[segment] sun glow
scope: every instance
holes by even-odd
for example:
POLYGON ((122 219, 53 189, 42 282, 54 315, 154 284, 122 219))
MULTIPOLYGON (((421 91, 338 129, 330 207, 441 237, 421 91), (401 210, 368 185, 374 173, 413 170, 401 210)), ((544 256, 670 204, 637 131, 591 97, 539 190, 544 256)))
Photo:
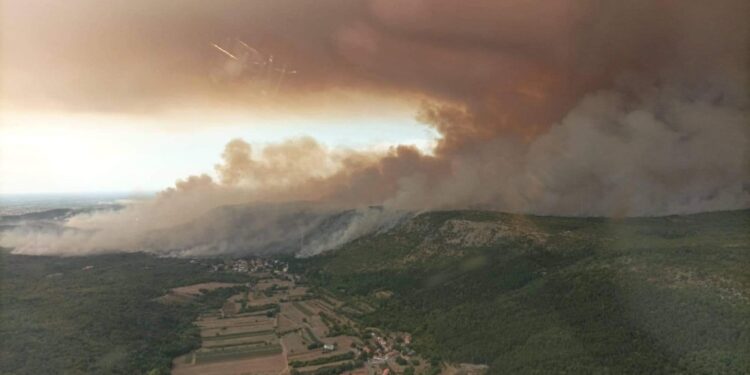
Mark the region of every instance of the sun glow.
POLYGON ((144 191, 159 190, 172 185, 178 179, 192 174, 203 173, 211 174, 226 142, 234 138, 242 138, 258 147, 296 137, 309 136, 328 147, 342 147, 360 149, 382 149, 398 144, 412 144, 426 151, 430 150, 436 136, 432 130, 416 123, 411 117, 359 120, 355 125, 343 119, 307 119, 293 116, 270 118, 263 118, 246 114, 230 114, 178 115, 155 117, 85 114, 43 114, 7 113, 3 115, 0 135, 0 193, 90 192, 113 191, 144 191))

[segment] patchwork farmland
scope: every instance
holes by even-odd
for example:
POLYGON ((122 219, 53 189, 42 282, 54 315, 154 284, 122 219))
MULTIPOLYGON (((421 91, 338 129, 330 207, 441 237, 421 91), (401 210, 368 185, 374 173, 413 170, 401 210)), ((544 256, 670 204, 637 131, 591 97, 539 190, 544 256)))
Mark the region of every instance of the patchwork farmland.
MULTIPOLYGON (((248 291, 230 297, 218 311, 211 311, 201 316, 194 324, 199 327, 202 343, 200 348, 186 355, 174 359, 172 373, 178 375, 209 374, 234 374, 271 375, 297 374, 364 373, 363 341, 353 333, 350 337, 341 333, 338 324, 351 324, 348 319, 337 314, 334 306, 339 302, 323 301, 309 293, 306 287, 298 286, 291 279, 267 278, 248 285, 248 291)), ((198 289, 183 286, 180 291, 198 289)))
POLYGON ((337 374, 380 375, 387 372, 394 374, 427 374, 429 369, 410 347, 410 335, 403 333, 387 333, 371 327, 365 328, 357 323, 357 316, 373 309, 367 299, 344 301, 339 300, 331 292, 321 288, 310 288, 299 276, 287 273, 286 265, 274 261, 256 260, 248 261, 236 260, 231 268, 235 272, 246 272, 254 277, 248 284, 232 284, 208 283, 185 286, 171 290, 162 300, 176 303, 200 296, 204 291, 219 288, 233 288, 223 295, 233 294, 223 302, 220 298, 213 306, 222 305, 219 309, 204 312, 194 323, 200 332, 201 344, 199 348, 172 361, 172 373, 178 375, 221 374, 272 375, 332 375, 337 374))

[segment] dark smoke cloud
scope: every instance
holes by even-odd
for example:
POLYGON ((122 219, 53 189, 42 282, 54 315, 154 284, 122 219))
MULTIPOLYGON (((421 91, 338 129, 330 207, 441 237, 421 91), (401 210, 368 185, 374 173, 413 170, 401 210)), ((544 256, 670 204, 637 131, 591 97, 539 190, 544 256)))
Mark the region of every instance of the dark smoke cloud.
POLYGON ((205 176, 189 177, 153 200, 117 213, 77 219, 69 224, 102 229, 89 250, 140 246, 148 233, 185 224, 222 205, 253 202, 311 201, 335 209, 384 204, 388 209, 411 210, 476 207, 545 214, 623 216, 667 214, 750 207, 750 102, 748 98, 750 38, 750 3, 744 0, 533 1, 523 0, 384 0, 119 2, 112 4, 75 0, 67 2, 4 2, 5 95, 11 100, 52 100, 72 109, 147 111, 195 103, 219 103, 223 106, 253 106, 271 96, 276 103, 301 108, 338 89, 365 92, 377 97, 386 95, 423 98, 419 117, 442 135, 432 155, 406 145, 379 153, 327 149, 311 139, 298 139, 256 150, 240 139, 229 142, 216 169, 218 180, 205 176), (300 71, 278 92, 252 76, 218 80, 211 74, 225 59, 209 44, 236 37, 300 71))

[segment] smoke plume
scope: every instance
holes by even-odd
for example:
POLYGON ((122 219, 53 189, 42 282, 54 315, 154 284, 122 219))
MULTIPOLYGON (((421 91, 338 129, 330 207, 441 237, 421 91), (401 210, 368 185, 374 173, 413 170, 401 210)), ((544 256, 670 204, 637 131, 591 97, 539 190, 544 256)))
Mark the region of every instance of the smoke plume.
MULTIPOLYGON (((676 214, 750 207, 750 74, 750 3, 744 0, 692 1, 596 1, 456 0, 260 1, 249 3, 224 0, 179 2, 180 12, 173 13, 169 2, 153 6, 164 19, 133 11, 146 5, 136 1, 117 5, 125 9, 87 8, 86 17, 110 16, 105 23, 86 20, 103 33, 67 41, 60 65, 43 72, 44 85, 23 88, 29 70, 14 75, 6 86, 18 88, 29 101, 55 95, 72 109, 85 104, 113 111, 151 110, 200 100, 228 105, 251 105, 265 100, 274 91, 273 102, 306 106, 336 90, 367 92, 377 96, 422 98, 419 119, 439 132, 440 138, 431 154, 405 144, 381 152, 329 149, 310 138, 295 139, 258 150, 239 138, 228 143, 215 170, 217 177, 190 176, 151 200, 118 211, 71 218, 66 225, 80 229, 72 233, 38 234, 32 247, 27 233, 4 234, 5 242, 30 252, 96 251, 130 249, 183 249, 191 254, 241 250, 227 238, 243 238, 249 249, 257 239, 266 246, 292 246, 293 232, 312 233, 337 213, 358 209, 307 254, 337 245, 395 222, 407 212, 452 208, 483 208, 534 214, 589 216, 637 216, 676 214), (205 73, 216 67, 215 50, 189 47, 212 45, 218 34, 239 38, 256 50, 303 72, 285 81, 281 90, 259 89, 252 77, 233 67, 232 79, 213 80, 205 73), (82 60, 93 60, 97 68, 82 77, 81 90, 65 95, 63 77, 79 73, 82 60), (217 207, 249 203, 259 214, 218 219, 217 207), (126 89, 111 70, 118 58, 133 59, 127 74, 132 81, 126 89), (184 230, 185 226, 208 221, 215 223, 206 230, 184 230), (110 100, 103 103, 99 90, 106 82, 110 100), (234 236, 228 228, 239 227, 251 235, 234 236), (137 62, 146 55, 151 62, 145 72, 137 62), (160 234, 168 243, 153 240, 160 234), (153 79, 169 70, 164 79, 153 79)), ((5 43, 18 51, 5 69, 24 70, 15 60, 30 61, 38 51, 22 47, 11 37, 5 43)), ((57 22, 40 30, 28 30, 26 37, 41 41, 57 22)), ((67 10, 85 6, 87 1, 74 0, 67 10)), ((85 32, 74 25, 71 36, 85 32)))

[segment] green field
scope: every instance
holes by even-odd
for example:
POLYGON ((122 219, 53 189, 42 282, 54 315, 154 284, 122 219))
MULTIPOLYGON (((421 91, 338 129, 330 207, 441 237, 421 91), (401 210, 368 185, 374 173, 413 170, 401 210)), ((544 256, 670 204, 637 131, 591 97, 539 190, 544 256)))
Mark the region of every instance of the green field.
POLYGON ((319 357, 315 359, 311 360, 303 361, 291 361, 289 365, 295 368, 302 367, 314 366, 347 360, 354 359, 355 356, 353 352, 347 352, 345 353, 331 356, 323 357, 319 357))
POLYGON ((222 344, 220 341, 222 340, 216 340, 214 341, 219 341, 214 345, 209 347, 205 346, 204 347, 208 349, 224 348, 244 346, 254 346, 254 347, 267 345, 267 341, 247 341, 235 343, 226 344, 222 344))
POLYGON ((282 349, 280 345, 267 345, 265 346, 232 347, 222 350, 216 350, 204 351, 203 349, 195 353, 196 364, 211 362, 232 360, 253 358, 281 353, 282 349))
POLYGON ((367 300, 375 312, 350 315, 362 325, 412 332, 416 351, 434 360, 488 364, 492 373, 507 374, 543 373, 676 374, 750 374, 750 210, 670 217, 627 219, 596 219, 523 216, 481 211, 458 211, 425 213, 390 231, 364 237, 326 255, 296 262, 295 266, 315 286, 332 291, 337 298, 352 302, 367 300), (376 298, 379 291, 392 293, 390 298, 376 298))
POLYGON ((247 337, 263 336, 268 335, 273 335, 275 331, 273 330, 265 330, 261 331, 243 332, 238 333, 218 335, 212 336, 206 336, 201 339, 207 341, 222 340, 238 338, 247 337))

